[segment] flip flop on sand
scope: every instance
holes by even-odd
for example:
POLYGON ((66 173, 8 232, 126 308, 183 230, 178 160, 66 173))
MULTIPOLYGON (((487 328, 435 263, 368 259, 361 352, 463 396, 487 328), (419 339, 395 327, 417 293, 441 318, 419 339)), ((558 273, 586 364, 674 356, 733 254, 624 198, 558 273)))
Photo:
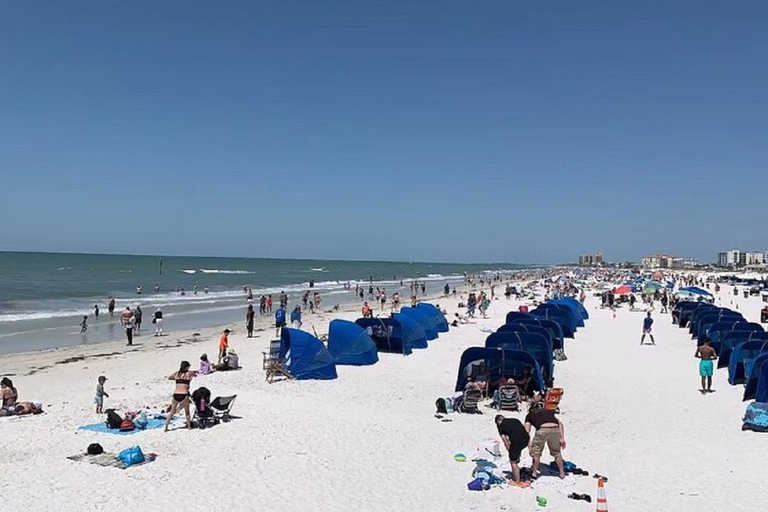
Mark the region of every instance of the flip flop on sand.
POLYGON ((603 476, 596 473, 593 476, 593 478, 600 479, 604 481, 606 484, 608 481, 608 477, 603 476))

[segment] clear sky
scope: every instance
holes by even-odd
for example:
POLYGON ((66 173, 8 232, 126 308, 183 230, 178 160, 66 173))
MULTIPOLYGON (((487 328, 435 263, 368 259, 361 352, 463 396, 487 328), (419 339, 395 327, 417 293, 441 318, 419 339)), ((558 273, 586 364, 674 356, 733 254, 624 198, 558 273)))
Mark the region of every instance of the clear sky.
POLYGON ((768 170, 768 1, 760 1, 418 0, 362 1, 76 1, 0 0, 0 250, 19 250, 479 262, 557 262, 573 260, 581 253, 602 249, 610 260, 635 259, 657 250, 712 261, 720 248, 768 249, 768 170))

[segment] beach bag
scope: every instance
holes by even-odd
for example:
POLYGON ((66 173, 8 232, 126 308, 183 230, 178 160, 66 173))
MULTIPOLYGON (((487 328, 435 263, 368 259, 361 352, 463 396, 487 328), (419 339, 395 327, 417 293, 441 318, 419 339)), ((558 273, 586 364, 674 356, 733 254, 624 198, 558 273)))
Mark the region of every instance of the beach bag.
POLYGON ((140 430, 144 430, 147 428, 148 424, 148 420, 145 413, 141 412, 138 416, 134 418, 133 422, 136 427, 140 430))
POLYGON ((453 398, 438 398, 436 402, 437 413, 441 414, 445 414, 454 412, 453 402, 453 398))
POLYGON ((135 446, 121 451, 118 455, 118 459, 122 462, 124 466, 128 467, 135 464, 141 463, 145 461, 145 457, 140 447, 139 446, 135 446))
POLYGON ((751 430, 757 432, 768 432, 768 403, 754 402, 747 407, 743 422, 742 430, 751 430))
POLYGON ((103 447, 99 444, 98 443, 94 443, 89 445, 87 449, 87 453, 90 455, 98 455, 104 453, 103 447))
POLYGON ((124 419, 120 425, 120 431, 126 432, 135 430, 136 426, 135 426, 134 422, 129 419, 124 419))
POLYGON ((106 412, 107 416, 106 423, 109 429, 120 429, 123 419, 112 409, 108 409, 106 412))

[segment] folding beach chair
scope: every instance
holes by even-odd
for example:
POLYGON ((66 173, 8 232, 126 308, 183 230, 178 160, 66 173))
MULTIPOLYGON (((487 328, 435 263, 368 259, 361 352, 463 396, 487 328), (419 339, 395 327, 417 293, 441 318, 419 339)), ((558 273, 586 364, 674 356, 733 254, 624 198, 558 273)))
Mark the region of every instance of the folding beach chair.
POLYGON ((263 369, 268 370, 271 362, 279 358, 279 353, 281 344, 281 340, 272 340, 270 343, 269 352, 262 352, 263 356, 263 369))
POLYGON ((520 399, 519 390, 517 386, 501 386, 498 390, 498 399, 496 402, 496 406, 497 410, 514 411, 519 411, 519 406, 518 404, 520 399))
POLYGON ((230 412, 237 396, 236 394, 231 396, 215 398, 210 404, 210 409, 214 411, 214 416, 217 421, 220 420, 227 423, 231 418, 230 412))
POLYGON ((483 399, 482 391, 475 389, 464 390, 463 399, 461 402, 460 411, 461 413, 480 414, 481 412, 478 407, 479 402, 483 399))
POLYGON ((553 388, 548 390, 545 396, 544 403, 544 408, 549 410, 553 410, 557 411, 564 392, 562 388, 553 388))
POLYGON ((287 362, 279 358, 275 358, 270 361, 266 370, 266 379, 269 384, 273 383, 274 379, 278 377, 282 377, 289 380, 294 379, 287 367, 287 362))

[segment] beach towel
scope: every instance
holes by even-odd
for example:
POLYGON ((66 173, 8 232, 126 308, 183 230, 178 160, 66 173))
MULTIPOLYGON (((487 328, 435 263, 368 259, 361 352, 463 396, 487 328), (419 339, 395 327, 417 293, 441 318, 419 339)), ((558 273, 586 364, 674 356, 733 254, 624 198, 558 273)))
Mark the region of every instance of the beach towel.
POLYGON ((134 467, 150 463, 155 460, 155 455, 148 455, 142 462, 134 463, 127 467, 118 457, 118 454, 106 452, 98 455, 91 455, 84 453, 66 457, 70 460, 94 464, 99 466, 108 467, 114 467, 120 469, 126 469, 129 467, 134 467))
POLYGON ((748 405, 743 421, 742 430, 749 430, 757 432, 768 432, 768 403, 755 402, 748 405))
MULTIPOLYGON (((103 422, 92 424, 79 427, 78 430, 97 432, 108 433, 118 435, 132 435, 143 431, 137 428, 133 430, 125 431, 117 429, 111 429, 103 422)), ((167 419, 160 417, 155 417, 147 420, 147 425, 144 430, 156 429, 164 426, 167 419)))

